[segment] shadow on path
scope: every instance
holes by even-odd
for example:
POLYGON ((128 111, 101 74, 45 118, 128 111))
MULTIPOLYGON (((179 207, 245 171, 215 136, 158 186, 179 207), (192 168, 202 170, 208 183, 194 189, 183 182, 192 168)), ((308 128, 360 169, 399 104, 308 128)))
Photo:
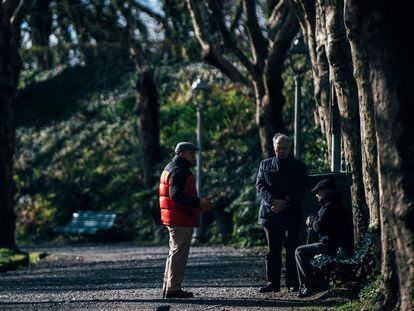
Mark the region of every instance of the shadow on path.
POLYGON ((110 310, 114 307, 118 310, 154 310, 157 305, 170 305, 176 310, 200 310, 222 308, 226 310, 270 310, 276 307, 288 310, 322 306, 326 307, 338 305, 344 299, 331 297, 329 293, 308 299, 299 299, 285 292, 266 295, 258 294, 258 287, 264 283, 264 268, 263 259, 264 251, 249 249, 238 250, 228 247, 196 247, 192 248, 183 284, 197 295, 192 299, 160 299, 165 260, 168 251, 167 247, 141 247, 124 245, 112 247, 102 246, 51 249, 47 251, 54 254, 38 264, 21 270, 0 274, 0 309, 32 310, 38 308, 43 310, 72 309, 80 310, 89 309, 110 310))

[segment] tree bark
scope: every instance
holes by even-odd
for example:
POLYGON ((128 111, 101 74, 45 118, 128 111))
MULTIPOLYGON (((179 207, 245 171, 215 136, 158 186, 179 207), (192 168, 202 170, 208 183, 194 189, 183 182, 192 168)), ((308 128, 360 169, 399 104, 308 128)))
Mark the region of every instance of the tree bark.
POLYGON ((349 44, 345 35, 345 31, 343 21, 343 1, 339 0, 319 0, 318 3, 321 17, 325 24, 326 34, 326 41, 325 45, 328 58, 331 79, 334 83, 341 119, 341 130, 346 162, 350 165, 352 174, 351 197, 353 206, 354 232, 356 240, 361 239, 368 226, 368 213, 366 203, 362 173, 360 124, 357 86, 352 73, 352 62, 349 44))
POLYGON ((159 115, 158 94, 157 87, 155 83, 152 70, 145 58, 143 52, 136 48, 134 58, 136 62, 137 71, 136 94, 136 100, 135 111, 137 118, 138 133, 142 157, 142 165, 144 173, 144 178, 148 186, 152 187, 154 183, 153 174, 154 167, 161 159, 159 139, 159 115))
POLYGON ((0 5, 0 108, 0 212, 0 247, 11 248, 9 249, 17 250, 15 242, 15 220, 16 218, 14 210, 15 203, 14 199, 15 187, 13 179, 13 161, 15 137, 15 132, 13 114, 13 104, 14 98, 17 88, 21 64, 18 49, 20 46, 20 27, 22 19, 30 3, 22 1, 10 1, 5 0, 0 5))
POLYGON ((320 33, 320 18, 317 18, 316 12, 315 1, 313 0, 292 0, 296 13, 298 17, 302 33, 308 46, 310 59, 312 67, 312 73, 314 89, 314 97, 316 105, 317 113, 322 133, 325 135, 328 149, 328 161, 331 162, 331 147, 332 143, 331 139, 329 113, 329 96, 330 92, 329 71, 329 67, 324 49, 324 45, 316 37, 317 33, 320 33))
POLYGON ((15 215, 14 208, 15 204, 14 199, 15 188, 13 178, 13 161, 15 134, 14 130, 13 109, 13 102, 17 87, 17 82, 16 77, 20 67, 20 64, 18 60, 17 49, 13 48, 9 39, 10 31, 5 27, 0 27, 0 94, 3 94, 0 98, 0 184, 2 185, 0 188, 0 247, 15 249, 15 215))
POLYGON ((414 41, 411 31, 411 12, 406 10, 402 1, 393 2, 369 0, 362 3, 353 3, 353 8, 365 13, 359 29, 359 34, 367 52, 369 60, 369 72, 374 102, 378 152, 380 201, 383 229, 383 245, 388 246, 387 241, 391 240, 395 254, 390 258, 395 258, 396 274, 395 278, 387 272, 393 271, 392 260, 387 260, 388 253, 383 253, 383 274, 385 297, 393 297, 393 284, 398 284, 399 302, 397 306, 401 310, 414 310, 414 297, 413 293, 414 283, 414 173, 414 132, 412 128, 412 87, 414 83, 414 78, 412 72, 413 65, 414 41))
POLYGON ((49 37, 52 31, 52 13, 49 6, 50 4, 50 0, 37 0, 34 6, 30 17, 31 33, 32 42, 33 46, 40 49, 38 53, 38 61, 41 68, 47 69, 52 67, 53 58, 53 54, 49 48, 49 37))
POLYGON ((287 53, 290 47, 292 40, 299 30, 298 26, 298 22, 293 10, 287 10, 285 20, 269 48, 269 54, 265 63, 265 67, 262 75, 265 88, 265 93, 262 97, 258 107, 256 105, 257 117, 257 121, 259 125, 259 133, 261 140, 262 152, 268 157, 273 156, 274 150, 272 139, 275 133, 284 132, 283 109, 285 103, 285 99, 282 92, 284 84, 282 78, 283 64, 287 53))
POLYGON ((375 245, 374 249, 376 262, 376 270, 380 273, 381 253, 380 220, 379 209, 379 202, 377 149, 374 107, 369 77, 368 55, 358 34, 358 29, 361 25, 360 22, 364 17, 359 14, 363 13, 359 10, 353 10, 352 0, 345 0, 344 14, 344 18, 347 35, 350 44, 354 73, 354 77, 357 83, 359 100, 359 108, 361 132, 361 141, 364 143, 361 145, 362 157, 362 168, 365 196, 369 212, 369 229, 374 235, 375 245))
POLYGON ((369 77, 368 55, 358 34, 359 21, 364 18, 361 16, 355 16, 362 13, 359 11, 352 10, 352 2, 356 0, 345 0, 345 12, 344 17, 347 34, 351 49, 354 72, 354 76, 357 83, 359 99, 359 107, 361 131, 362 151, 362 168, 366 201, 370 212, 370 219, 369 226, 372 231, 378 232, 380 226, 379 207, 378 178, 377 167, 377 151, 374 106, 369 77))
POLYGON ((380 289, 382 294, 382 299, 381 303, 384 310, 398 310, 399 298, 399 293, 394 289, 398 289, 398 281, 396 260, 395 255, 393 242, 391 236, 390 226, 385 216, 385 206, 381 206, 380 211, 380 221, 381 229, 380 233, 381 237, 381 271, 380 269, 381 277, 381 285, 380 289))

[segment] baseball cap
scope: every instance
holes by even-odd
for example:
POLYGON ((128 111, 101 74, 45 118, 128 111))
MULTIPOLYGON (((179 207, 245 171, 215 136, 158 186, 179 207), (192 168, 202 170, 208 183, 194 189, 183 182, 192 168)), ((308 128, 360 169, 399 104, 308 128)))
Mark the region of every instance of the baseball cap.
POLYGON ((178 142, 175 148, 175 153, 177 153, 187 151, 192 151, 194 152, 200 150, 200 148, 193 144, 189 142, 178 142))

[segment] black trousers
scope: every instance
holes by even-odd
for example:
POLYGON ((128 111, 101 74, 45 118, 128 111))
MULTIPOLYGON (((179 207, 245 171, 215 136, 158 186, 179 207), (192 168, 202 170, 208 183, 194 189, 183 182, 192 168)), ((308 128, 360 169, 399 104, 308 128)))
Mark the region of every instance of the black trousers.
POLYGON ((268 247, 268 251, 265 257, 267 281, 277 287, 280 287, 280 283, 282 256, 281 254, 282 246, 285 248, 286 254, 285 260, 286 264, 286 287, 298 287, 298 279, 295 261, 295 250, 298 245, 298 230, 289 230, 283 225, 276 225, 264 224, 264 229, 268 247))
POLYGON ((310 261, 314 258, 315 255, 320 254, 330 255, 335 253, 328 249, 328 246, 322 243, 318 242, 313 244, 303 245, 297 248, 295 253, 297 269, 300 284, 308 288, 318 288, 323 280, 322 276, 318 273, 317 269, 310 265, 310 261))

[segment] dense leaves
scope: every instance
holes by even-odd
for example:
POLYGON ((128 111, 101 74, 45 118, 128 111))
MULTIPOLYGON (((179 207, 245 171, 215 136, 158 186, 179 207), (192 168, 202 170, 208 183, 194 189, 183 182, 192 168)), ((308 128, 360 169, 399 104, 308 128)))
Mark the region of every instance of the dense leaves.
MULTIPOLYGON (((30 103, 20 116, 17 137, 16 171, 15 178, 17 189, 18 235, 20 239, 53 238, 52 231, 53 226, 66 224, 75 210, 111 210, 119 214, 116 226, 121 238, 158 241, 165 238, 165 232, 160 225, 156 187, 148 190, 144 184, 133 108, 135 103, 133 94, 134 76, 127 64, 114 61, 74 67, 48 74, 24 72, 25 81, 36 81, 21 90, 17 104, 22 110, 25 104, 24 99, 30 97, 30 103), (43 92, 50 88, 54 92, 43 92)), ((160 90, 160 138, 163 160, 156 169, 154 179, 158 177, 163 167, 173 156, 173 148, 178 141, 196 141, 196 103, 204 103, 203 114, 203 192, 219 205, 216 212, 225 210, 230 212, 234 226, 231 239, 245 246, 262 243, 262 232, 256 221, 258 204, 256 200, 255 183, 257 168, 262 157, 255 121, 255 106, 251 99, 230 82, 219 72, 206 65, 190 64, 183 66, 159 66, 155 72, 155 78, 160 90), (191 84, 200 75, 211 85, 211 91, 207 96, 191 93, 191 84)), ((324 149, 319 143, 321 139, 317 129, 306 133, 304 157, 317 165, 312 170, 319 171, 315 158, 323 158, 324 149)), ((293 94, 292 79, 287 69, 287 98, 291 99, 293 94)), ((289 100, 287 106, 287 119, 292 118, 293 103, 289 100)), ((303 126, 308 130, 313 128, 306 113, 303 126)), ((214 224, 207 235, 214 240, 217 233, 214 224)), ((304 83, 304 93, 309 93, 309 83, 304 83)), ((305 97, 305 105, 309 105, 309 96, 305 97)))

